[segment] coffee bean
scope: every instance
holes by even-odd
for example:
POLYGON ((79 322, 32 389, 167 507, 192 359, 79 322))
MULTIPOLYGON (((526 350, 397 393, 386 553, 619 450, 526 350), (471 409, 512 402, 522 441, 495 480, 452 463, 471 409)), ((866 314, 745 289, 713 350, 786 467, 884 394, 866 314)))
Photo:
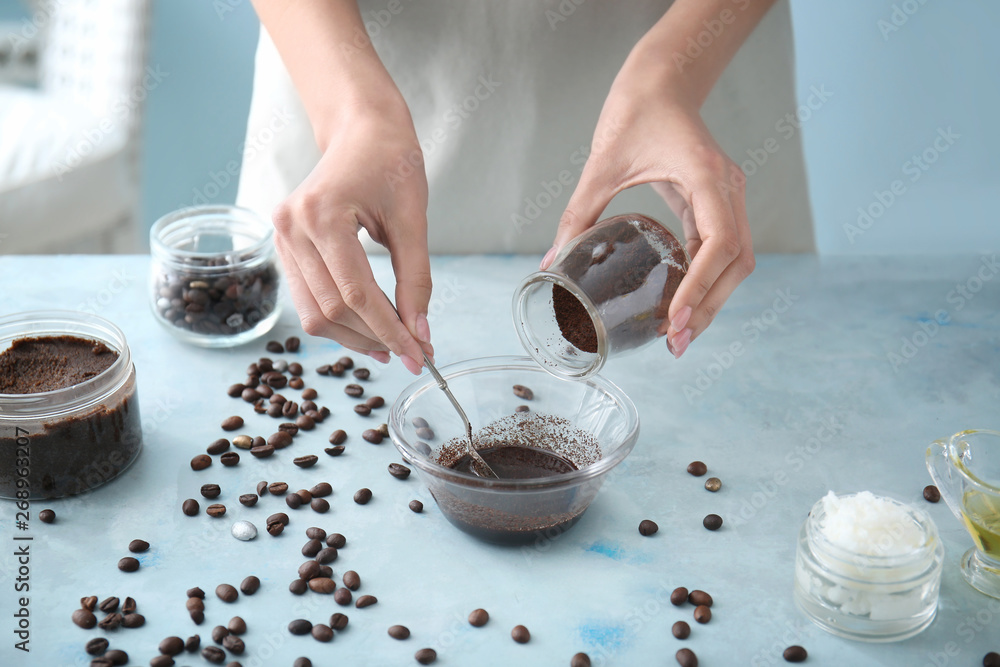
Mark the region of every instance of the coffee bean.
POLYGON ((282 512, 278 512, 271 515, 266 519, 266 525, 270 526, 271 525, 278 524, 283 526, 288 525, 289 521, 288 515, 282 512))
POLYGON ((329 626, 322 624, 314 624, 311 630, 311 633, 314 639, 321 642, 328 642, 332 640, 334 636, 334 632, 329 626))
POLYGON ((310 506, 312 510, 318 513, 326 513, 330 508, 330 504, 326 499, 322 498, 315 498, 311 501, 310 506))
POLYGON ((206 512, 210 517, 217 518, 222 517, 226 512, 226 506, 223 504, 211 504, 206 508, 206 512))
POLYGON ((309 490, 303 489, 299 489, 296 493, 303 501, 303 503, 307 503, 311 501, 313 496, 309 490))
POLYGON ((299 428, 294 422, 284 422, 278 426, 278 430, 287 433, 293 437, 298 434, 299 428))
POLYGON ((388 424, 382 422, 377 429, 384 438, 389 437, 388 424))
POLYGON ((243 654, 245 651, 245 644, 240 637, 231 634, 222 639, 222 644, 225 649, 234 654, 239 655, 243 654))
POLYGON ((341 606, 348 606, 352 601, 353 597, 351 591, 346 588, 339 588, 333 592, 334 601, 341 606))
POLYGON ((356 384, 347 384, 344 389, 345 394, 354 398, 359 398, 364 394, 364 389, 360 385, 356 384))
POLYGON ((109 645, 108 639, 102 638, 96 638, 89 640, 84 648, 87 654, 95 656, 103 654, 107 649, 109 645))
POLYGON ((298 404, 294 401, 288 401, 282 403, 282 415, 287 418, 291 418, 295 416, 298 412, 298 404))
POLYGON ((302 579, 296 579, 291 582, 289 586, 289 590, 292 594, 297 595, 302 595, 308 590, 308 586, 306 581, 302 579))
POLYGON ((54 511, 50 509, 44 509, 38 512, 38 516, 39 520, 46 524, 50 524, 54 522, 56 518, 56 515, 54 511))
POLYGON ((111 664, 117 666, 126 665, 129 661, 129 656, 124 650, 113 649, 106 652, 103 657, 111 662, 111 664))
POLYGON ((703 591, 695 589, 688 594, 688 602, 697 606, 702 606, 711 607, 713 604, 713 599, 711 595, 703 591))
POLYGON ((365 404, 359 404, 355 405, 353 409, 355 413, 361 416, 369 416, 371 413, 371 408, 365 404))
POLYGON ((309 431, 315 429, 315 420, 311 417, 307 415, 300 415, 296 420, 296 424, 301 430, 305 431, 309 431))
POLYGON ((409 503, 409 509, 415 513, 421 513, 423 510, 423 503, 418 500, 411 500, 409 503))
POLYGON ((255 446, 250 449, 250 454, 256 458, 267 458, 273 455, 275 450, 273 446, 265 444, 261 446, 255 446))
POLYGON ((252 595, 259 590, 261 583, 259 578, 253 575, 250 575, 243 580, 240 585, 240 591, 246 595, 252 595))
POLYGON ((182 511, 185 515, 190 516, 195 516, 199 514, 200 510, 199 504, 196 500, 192 499, 186 499, 182 504, 182 511))
POLYGON ((217 484, 206 484, 201 486, 200 491, 201 495, 206 498, 211 499, 217 498, 221 493, 221 487, 217 484))
POLYGON ((218 625, 213 628, 211 632, 212 639, 217 643, 221 643, 225 637, 229 636, 230 632, 228 628, 224 626, 218 625))
POLYGON ((324 529, 316 527, 308 527, 305 532, 307 538, 312 539, 316 539, 321 541, 326 539, 327 535, 326 531, 324 529))
POLYGON ((259 392, 253 387, 247 386, 241 393, 241 397, 245 402, 250 403, 255 403, 261 396, 259 392))
POLYGON ((268 491, 268 482, 262 481, 257 483, 256 487, 256 491, 258 496, 263 497, 268 491))
POLYGON ((694 619, 699 623, 703 624, 707 623, 711 620, 712 614, 710 608, 705 605, 700 605, 695 608, 693 615, 694 619))
MULTIPOLYGON (((788 662, 797 663, 805 661, 808 657, 808 653, 804 647, 797 645, 793 645, 786 648, 783 653, 783 658, 788 662)), ((1000 665, 1000 656, 998 656, 998 665, 1000 665)), ((984 659, 984 665, 987 665, 986 661, 984 659)))
POLYGON ((301 468, 310 468, 318 462, 318 457, 315 455, 308 455, 304 456, 293 458, 293 463, 297 466, 301 468))
POLYGON ((424 665, 428 665, 433 663, 436 661, 437 655, 435 650, 431 648, 422 648, 416 652, 414 657, 419 664, 424 665))
POLYGON ((135 613, 137 606, 136 601, 131 597, 126 597, 122 603, 121 610, 123 614, 127 615, 135 613))
POLYGON ((709 530, 713 531, 717 530, 722 527, 723 523, 723 519, 719 515, 715 514, 709 514, 704 518, 703 523, 704 527, 709 530))
POLYGON ((393 625, 388 628, 388 633, 390 637, 399 640, 404 640, 410 637, 410 631, 406 626, 400 625, 393 625))
POLYGON ((235 415, 223 420, 221 424, 222 429, 226 431, 233 431, 239 429, 244 425, 244 421, 242 417, 235 415))
POLYGON ((297 362, 292 362, 288 364, 288 372, 294 376, 300 376, 303 372, 303 367, 297 362))
POLYGON ((237 589, 231 585, 227 584, 219 584, 215 591, 218 598, 227 603, 231 603, 236 601, 239 595, 237 589))
POLYGON ((404 465, 395 463, 390 463, 388 467, 389 474, 394 477, 401 480, 407 479, 411 473, 411 469, 404 465))
POLYGON ((199 597, 188 597, 186 604, 186 608, 189 612, 198 611, 203 611, 205 607, 203 599, 199 597))
POLYGON ((240 435, 233 438, 232 443, 236 448, 247 450, 251 449, 253 445, 253 438, 247 435, 240 435))
POLYGON ((588 655, 581 652, 574 655, 571 660, 570 667, 591 667, 591 661, 588 655))
POLYGON ((354 494, 354 500, 357 504, 364 505, 370 501, 372 497, 372 493, 370 489, 366 488, 362 488, 354 494))
POLYGON ((143 626, 145 623, 145 618, 142 614, 136 613, 127 613, 123 615, 122 626, 126 628, 137 628, 143 626))
POLYGON ((253 404, 253 409, 256 414, 264 414, 269 410, 269 405, 264 398, 260 398, 253 404))
POLYGON ((120 627, 122 623, 122 614, 115 612, 108 614, 97 623, 99 628, 106 631, 110 630, 114 630, 120 627))
POLYGON ((685 639, 689 637, 691 632, 689 624, 684 621, 676 621, 672 627, 672 633, 675 638, 680 639, 685 639))
POLYGON ((373 444, 379 444, 383 441, 384 437, 378 430, 372 429, 366 429, 362 434, 362 438, 366 441, 373 444))
POLYGON ((288 338, 285 342, 284 346, 286 351, 291 353, 298 352, 300 347, 300 338, 293 336, 288 338))
POLYGON ((522 625, 516 625, 511 632, 511 636, 515 642, 523 644, 530 642, 530 633, 526 627, 522 625))
POLYGON ((344 586, 352 591, 357 591, 361 585, 361 579, 357 572, 348 569, 343 576, 343 582, 344 586))
POLYGON ((336 560, 338 556, 338 550, 333 547, 325 547, 316 554, 315 561, 321 564, 327 564, 336 560))
POLYGON ((640 534, 644 536, 650 536, 654 534, 658 531, 658 525, 651 520, 642 520, 639 525, 638 529, 640 534))
POLYGON ((302 563, 298 568, 297 572, 300 578, 307 581, 320 575, 321 564, 314 560, 309 560, 302 563))
POLYGON ((698 659, 694 652, 686 648, 682 648, 674 656, 681 667, 698 667, 698 659))
MULTIPOLYGON (((312 403, 318 396, 318 392, 313 388, 305 388, 301 394, 301 398, 308 402, 312 403)), ((312 406, 315 406, 314 402, 312 406)), ((311 408, 315 410, 315 407, 311 408)))
POLYGON ((323 543, 317 539, 311 539, 303 545, 301 551, 302 555, 308 558, 314 558, 323 547, 323 543))
POLYGON ((275 371, 272 371, 261 376, 262 381, 266 382, 266 384, 274 389, 280 389, 289 385, 289 381, 287 377, 282 374, 275 371))
POLYGON ((244 494, 240 495, 238 499, 241 504, 248 507, 252 507, 255 506, 259 498, 254 492, 249 494, 244 494))
POLYGON ((206 454, 199 454, 192 458, 190 464, 191 470, 199 471, 208 468, 212 463, 211 457, 206 454))
POLYGON ((411 421, 412 425, 417 429, 422 428, 429 428, 429 423, 424 418, 420 417, 414 417, 411 421))
POLYGON ((285 501, 289 508, 294 509, 299 508, 302 504, 302 499, 298 494, 294 493, 290 493, 285 497, 285 501))
POLYGON ((230 385, 227 391, 228 396, 235 398, 240 396, 245 388, 245 385, 239 383, 230 385))
POLYGON ((706 480, 705 485, 706 490, 712 492, 716 492, 720 490, 722 485, 721 480, 716 477, 711 477, 706 480))
POLYGON ((279 402, 274 402, 269 405, 266 411, 269 417, 276 418, 281 418, 283 415, 282 410, 283 410, 282 406, 284 401, 279 402))
POLYGON ((424 427, 416 429, 416 435, 420 438, 426 440, 430 440, 434 439, 435 435, 433 430, 428 427, 424 427))
POLYGON ((528 412, 530 411, 530 407, 526 405, 520 405, 515 408, 515 412, 522 413, 528 412))
POLYGON ((216 440, 208 446, 206 450, 209 455, 219 455, 229 450, 231 444, 229 440, 224 438, 221 438, 216 440))
POLYGON ((468 621, 473 627, 482 627, 489 621, 489 613, 484 609, 480 608, 474 610, 469 614, 468 621))
POLYGON ((289 632, 294 635, 302 635, 310 633, 312 627, 312 623, 305 619, 297 619, 290 622, 288 626, 289 632))
POLYGON ((237 466, 240 460, 240 455, 236 452, 231 451, 223 453, 220 457, 220 463, 224 466, 229 467, 237 466))
POLYGON ((158 648, 161 653, 168 656, 174 656, 180 654, 184 649, 184 641, 182 638, 175 636, 169 636, 162 640, 159 644, 158 648))
POLYGON ((355 603, 356 608, 362 608, 370 606, 376 604, 378 601, 376 597, 371 595, 361 595, 355 603))
POLYGON ((339 445, 346 441, 347 435, 345 431, 341 429, 336 429, 338 430, 333 431, 329 437, 329 442, 333 445, 339 445))
POLYGON ((73 622, 80 627, 84 629, 91 629, 97 624, 97 620, 94 614, 90 610, 84 609, 78 609, 73 612, 71 617, 73 622))
POLYGON ((332 447, 324 449, 324 452, 330 456, 339 456, 344 453, 345 447, 342 445, 332 447))
POLYGON ((307 657, 297 657, 293 662, 292 667, 313 667, 311 660, 307 657))
POLYGON ((140 566, 140 562, 136 559, 132 557, 124 557, 118 561, 118 569, 124 572, 134 572, 138 570, 140 566))
POLYGON ((90 611, 94 611, 97 607, 97 602, 98 600, 96 596, 87 596, 80 599, 81 607, 82 608, 90 611))
POLYGON ((382 407, 385 405, 385 401, 383 397, 379 396, 372 396, 366 400, 365 404, 372 409, 377 409, 382 407))
POLYGON ((327 364, 323 364, 316 368, 317 374, 322 375, 330 375, 331 369, 331 365, 327 364))
POLYGON ((319 594, 332 594, 336 588, 336 583, 331 578, 325 577, 317 577, 307 581, 310 590, 319 594))
POLYGON ((272 353, 281 354, 285 352, 284 346, 280 342, 276 341, 269 341, 266 345, 267 351, 272 353))
POLYGON ((993 652, 989 652, 984 656, 983 661, 983 667, 1000 667, 1000 653, 993 652))
POLYGON ((201 654, 204 659, 214 664, 220 664, 224 662, 226 658, 225 652, 220 648, 213 646, 207 646, 202 649, 201 654))
POLYGON ((341 549, 346 545, 346 537, 339 533, 333 533, 328 536, 326 540, 326 545, 334 548, 341 549))
POLYGON ((204 612, 200 610, 190 611, 190 616, 193 622, 197 625, 201 625, 204 620, 204 612))
POLYGON ((346 370, 344 366, 338 362, 330 365, 329 374, 336 377, 342 377, 346 370))
POLYGON ((327 482, 319 482, 310 489, 311 494, 315 497, 323 497, 331 495, 333 491, 331 485, 327 482))
POLYGON ((185 649, 189 652, 193 652, 197 651, 200 647, 200 636, 196 634, 189 637, 185 641, 185 649))
POLYGON ((678 587, 671 592, 670 601, 674 606, 682 606, 688 599, 689 594, 688 589, 682 587, 678 587))
POLYGON ((936 503, 940 501, 941 497, 939 489, 934 485, 929 485, 923 488, 923 496, 925 500, 932 503, 936 503))
POLYGON ((348 617, 344 614, 338 612, 331 615, 329 622, 330 627, 339 631, 344 629, 348 623, 348 617))
POLYGON ((199 587, 194 587, 189 589, 188 589, 186 593, 189 598, 195 598, 204 599, 205 595, 204 591, 199 587))
POLYGON ((109 613, 117 611, 120 602, 118 597, 111 596, 101 601, 98 606, 99 610, 105 613, 109 613))
POLYGON ((515 396, 524 400, 532 400, 534 397, 533 393, 531 389, 522 385, 517 384, 513 386, 513 392, 515 396))
POLYGON ((269 485, 268 489, 271 494, 277 496, 284 495, 288 490, 288 484, 283 482, 274 482, 269 485))
POLYGON ((692 475, 698 477, 703 476, 707 471, 707 465, 700 461, 694 461, 688 465, 687 472, 692 475))

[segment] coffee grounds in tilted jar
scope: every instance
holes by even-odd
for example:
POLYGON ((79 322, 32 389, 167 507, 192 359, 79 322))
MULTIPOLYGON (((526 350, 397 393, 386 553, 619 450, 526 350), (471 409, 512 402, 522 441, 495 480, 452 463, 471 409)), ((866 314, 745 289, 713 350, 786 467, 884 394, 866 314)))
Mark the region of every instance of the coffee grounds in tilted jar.
MULTIPOLYGON (((611 310, 624 312, 629 317, 619 317, 620 322, 608 333, 608 337, 617 341, 620 349, 638 347, 656 336, 658 328, 666 318, 671 300, 687 270, 688 263, 682 244, 671 232, 653 219, 636 214, 608 219, 607 224, 597 226, 561 260, 561 267, 566 276, 580 286, 600 311, 611 310), (643 292, 643 287, 664 283, 662 291, 653 298, 643 292)), ((559 285, 554 285, 552 294, 555 317, 563 337, 578 349, 591 354, 598 351, 597 332, 585 307, 572 293, 559 285)))

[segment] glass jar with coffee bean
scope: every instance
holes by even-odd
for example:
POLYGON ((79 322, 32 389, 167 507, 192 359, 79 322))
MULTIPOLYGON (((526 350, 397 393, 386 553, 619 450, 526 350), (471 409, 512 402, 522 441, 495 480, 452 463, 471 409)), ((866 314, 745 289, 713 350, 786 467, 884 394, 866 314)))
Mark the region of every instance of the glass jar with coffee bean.
POLYGON ((155 223, 150 232, 151 263, 150 294, 154 316, 169 331, 183 341, 205 347, 230 347, 255 339, 269 331, 277 320, 280 311, 278 297, 280 277, 275 258, 272 227, 249 210, 231 206, 199 206, 182 209, 168 214, 155 223))

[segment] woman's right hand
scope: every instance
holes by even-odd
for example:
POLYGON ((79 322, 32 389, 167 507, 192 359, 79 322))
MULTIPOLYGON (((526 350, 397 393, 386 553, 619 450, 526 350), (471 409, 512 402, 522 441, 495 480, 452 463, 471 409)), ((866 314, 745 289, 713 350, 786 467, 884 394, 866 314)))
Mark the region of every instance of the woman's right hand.
POLYGON ((336 126, 327 134, 325 151, 311 174, 274 210, 275 241, 303 329, 309 334, 336 340, 351 349, 388 363, 390 352, 396 354, 411 373, 420 374, 423 351, 433 354, 426 314, 432 286, 427 245, 427 185, 422 156, 407 106, 398 93, 386 105, 384 97, 378 108, 353 108, 341 115, 336 126), (375 241, 388 248, 396 281, 395 301, 399 317, 375 280, 357 233, 363 226, 375 241))

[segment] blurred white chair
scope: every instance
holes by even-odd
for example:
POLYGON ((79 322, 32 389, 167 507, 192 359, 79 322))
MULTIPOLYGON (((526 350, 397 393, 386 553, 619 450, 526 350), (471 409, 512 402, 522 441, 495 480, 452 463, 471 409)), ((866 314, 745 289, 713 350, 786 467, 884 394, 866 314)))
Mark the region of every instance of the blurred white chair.
POLYGON ((14 30, 0 38, 13 46, 12 51, 30 49, 31 41, 38 40, 37 88, 0 84, 0 253, 81 253, 136 252, 140 196, 139 165, 140 122, 145 98, 165 75, 145 66, 150 0, 37 0, 27 3, 32 16, 24 22, 7 25, 14 30))

